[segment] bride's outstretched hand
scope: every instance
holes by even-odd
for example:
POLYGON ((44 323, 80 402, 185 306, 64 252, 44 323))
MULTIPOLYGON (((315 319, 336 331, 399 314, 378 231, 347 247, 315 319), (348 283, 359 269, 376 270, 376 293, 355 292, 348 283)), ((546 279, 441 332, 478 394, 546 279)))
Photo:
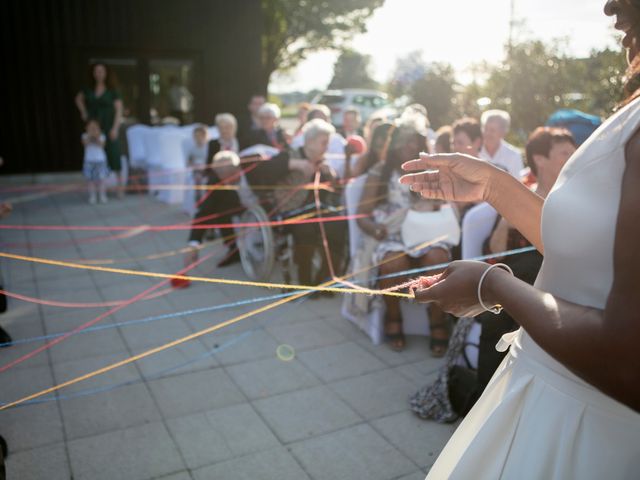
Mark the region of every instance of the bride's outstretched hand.
POLYGON ((425 198, 461 202, 479 202, 487 199, 489 188, 490 178, 496 167, 487 162, 465 154, 440 154, 432 155, 421 153, 420 158, 405 163, 402 167, 405 172, 412 172, 401 177, 400 182, 411 186, 412 191, 419 192, 425 198))

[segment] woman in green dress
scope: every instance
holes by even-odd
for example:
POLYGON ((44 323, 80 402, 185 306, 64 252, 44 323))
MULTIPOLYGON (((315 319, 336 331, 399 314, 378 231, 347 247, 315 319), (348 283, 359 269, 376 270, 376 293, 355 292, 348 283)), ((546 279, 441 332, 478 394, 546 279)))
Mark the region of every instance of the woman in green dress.
POLYGON ((97 119, 103 132, 107 132, 107 141, 105 147, 109 166, 116 174, 118 185, 118 196, 122 198, 124 185, 122 172, 120 144, 118 138, 120 126, 122 122, 123 104, 119 94, 115 88, 113 78, 105 64, 97 63, 92 65, 90 71, 92 87, 81 90, 76 96, 75 101, 84 122, 90 119, 97 119))

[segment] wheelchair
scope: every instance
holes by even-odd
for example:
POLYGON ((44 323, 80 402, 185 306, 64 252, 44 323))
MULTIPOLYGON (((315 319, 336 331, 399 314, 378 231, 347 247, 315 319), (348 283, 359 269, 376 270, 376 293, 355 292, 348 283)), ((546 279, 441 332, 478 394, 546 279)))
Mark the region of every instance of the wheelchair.
MULTIPOLYGON (((315 202, 310 201, 309 190, 298 188, 312 182, 296 171, 290 173, 283 183, 286 188, 280 190, 256 192, 260 201, 246 208, 237 218, 237 223, 253 225, 248 227, 235 228, 236 242, 240 256, 240 262, 247 277, 255 281, 269 281, 277 264, 281 268, 283 283, 292 284, 297 270, 294 258, 294 244, 293 225, 268 225, 269 222, 279 222, 291 219, 305 213, 311 214, 315 213, 315 202)), ((340 194, 324 192, 322 207, 337 212, 336 206, 342 206, 342 198, 340 194)), ((317 249, 312 259, 312 270, 317 271, 321 270, 324 254, 317 249)))
POLYGON ((280 222, 294 217, 303 211, 313 211, 305 205, 308 195, 308 190, 299 190, 291 195, 292 189, 309 182, 297 172, 292 172, 282 185, 292 188, 281 191, 253 191, 259 201, 249 206, 239 215, 234 220, 239 226, 234 227, 242 268, 249 279, 256 281, 267 281, 271 279, 275 266, 279 265, 281 269, 284 283, 289 284, 293 282, 295 268, 294 259, 294 242, 290 225, 269 225, 268 222, 280 222), (266 212, 272 213, 271 218, 266 212))

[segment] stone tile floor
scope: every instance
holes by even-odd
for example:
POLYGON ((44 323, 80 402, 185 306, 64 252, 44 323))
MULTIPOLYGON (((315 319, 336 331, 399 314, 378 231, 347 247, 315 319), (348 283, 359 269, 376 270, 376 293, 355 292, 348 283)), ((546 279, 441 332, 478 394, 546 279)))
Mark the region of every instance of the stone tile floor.
MULTIPOLYGON (((39 402, 0 412, 0 431, 12 449, 7 464, 9 479, 141 480, 328 479, 422 479, 455 427, 420 420, 408 410, 407 396, 432 379, 441 362, 429 357, 427 338, 409 337, 407 350, 396 354, 384 346, 372 346, 367 337, 340 316, 339 298, 295 301, 187 343, 43 397, 39 402), (277 359, 276 348, 285 343, 295 347, 296 357, 288 363, 277 359)), ((159 287, 160 296, 126 306, 97 324, 102 329, 76 335, 0 374, 0 402, 6 403, 215 324, 268 303, 263 302, 226 309, 197 312, 150 321, 150 317, 209 307, 281 293, 277 291, 200 283, 180 291, 159 287), (121 323, 147 319, 128 326, 121 323)), ((186 230, 148 233, 77 231, 6 231, 1 232, 2 252, 71 261, 104 260, 105 266, 174 274, 182 265, 181 255, 148 257, 184 247, 186 230)), ((135 195, 103 205, 89 206, 83 192, 67 192, 16 203, 14 213, 3 222, 13 224, 112 225, 170 225, 189 221, 177 206, 166 206, 147 196, 135 195)), ((72 269, 2 259, 4 288, 19 294, 64 302, 103 302, 129 299, 162 280, 72 269)), ((10 298, 8 312, 0 316, 0 324, 18 340, 69 331, 109 310, 105 308, 66 308, 38 305, 10 298)), ((215 271, 215 262, 223 253, 216 242, 202 253, 214 255, 192 273, 200 276, 244 278, 239 265, 215 271)), ((42 339, 0 350, 1 366, 43 345, 42 339)))

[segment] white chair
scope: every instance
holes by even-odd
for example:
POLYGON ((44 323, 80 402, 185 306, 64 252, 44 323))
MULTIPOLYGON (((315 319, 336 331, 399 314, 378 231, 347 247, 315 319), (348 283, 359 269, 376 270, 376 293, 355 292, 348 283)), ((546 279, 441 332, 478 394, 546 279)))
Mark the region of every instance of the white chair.
MULTIPOLYGON (((402 301, 401 306, 404 334, 429 336, 429 321, 425 306, 414 302, 408 302, 402 301)), ((347 307, 347 298, 345 297, 342 308, 342 315, 346 318, 365 330, 375 345, 381 344, 384 338, 384 308, 374 309, 366 319, 355 318, 349 311, 347 307)), ((357 214, 358 207, 366 179, 366 175, 362 175, 348 183, 345 189, 345 203, 348 216, 357 214)), ((350 255, 354 257, 359 246, 360 239, 363 234, 355 219, 348 220, 350 255)))
POLYGON ((471 208, 464 217, 462 223, 462 240, 461 249, 462 259, 470 259, 478 257, 483 254, 483 246, 485 241, 491 233, 497 218, 497 212, 489 203, 481 203, 471 208))
MULTIPOLYGON (((462 259, 468 259, 477 258, 483 254, 483 245, 491 233, 495 224, 497 217, 497 212, 489 203, 481 203, 471 208, 464 217, 462 224, 462 259)), ((478 349, 472 345, 479 345, 479 341, 481 332, 481 324, 475 321, 467 336, 466 342, 468 345, 465 350, 467 359, 473 368, 477 368, 478 362, 478 349)), ((458 363, 466 366, 465 360, 461 358, 458 363)))
POLYGON ((128 147, 129 163, 131 167, 138 168, 145 168, 147 165, 147 154, 145 140, 145 135, 152 127, 140 124, 136 124, 127 128, 126 132, 128 147))
POLYGON ((178 127, 168 126, 152 128, 145 136, 145 144, 147 151, 147 159, 149 171, 149 190, 161 201, 172 204, 181 203, 184 197, 184 190, 179 187, 185 185, 186 169, 186 158, 183 146, 184 134, 178 127), (176 189, 153 189, 159 185, 175 185, 176 189))

